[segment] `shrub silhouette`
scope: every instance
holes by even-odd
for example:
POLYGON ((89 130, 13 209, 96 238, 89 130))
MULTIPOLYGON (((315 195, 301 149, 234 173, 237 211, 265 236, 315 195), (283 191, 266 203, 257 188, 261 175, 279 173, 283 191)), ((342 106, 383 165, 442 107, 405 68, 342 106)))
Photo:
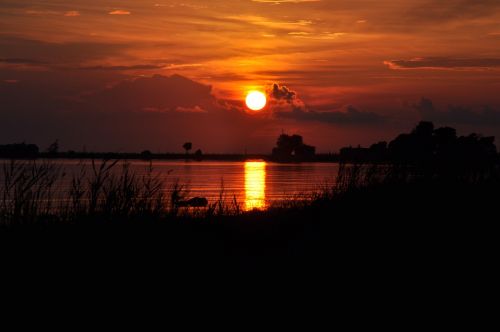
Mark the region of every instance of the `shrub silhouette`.
POLYGON ((195 158, 196 160, 201 161, 203 157, 203 153, 201 149, 197 149, 199 150, 196 150, 195 154, 194 152, 195 158))
POLYGON ((29 158, 36 158, 39 154, 39 149, 37 145, 31 144, 27 144, 23 142, 19 144, 14 144, 0 145, 0 157, 7 158, 18 158, 22 159, 29 158))
POLYGON ((186 151, 186 156, 192 148, 192 144, 191 142, 187 142, 183 144, 183 147, 186 151))

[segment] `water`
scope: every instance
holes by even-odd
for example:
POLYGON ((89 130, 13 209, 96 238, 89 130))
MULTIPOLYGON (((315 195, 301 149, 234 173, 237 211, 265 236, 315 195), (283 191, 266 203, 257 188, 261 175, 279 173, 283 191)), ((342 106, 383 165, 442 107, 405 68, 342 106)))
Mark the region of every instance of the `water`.
MULTIPOLYGON (((218 200, 222 191, 226 202, 235 199, 246 210, 263 209, 276 202, 294 199, 306 199, 326 186, 333 186, 338 169, 338 163, 309 163, 283 164, 260 161, 235 162, 207 161, 202 162, 190 161, 153 161, 154 173, 160 173, 166 184, 166 191, 177 181, 188 191, 188 197, 206 197, 210 203, 218 200)), ((77 160, 59 160, 51 162, 61 165, 67 175, 62 183, 58 184, 59 192, 68 192, 72 175, 81 169, 81 162, 77 160)), ((145 161, 129 161, 130 167, 137 175, 145 174, 150 164, 145 161)), ((86 161, 87 172, 91 172, 90 161, 86 161)), ((113 170, 120 171, 121 167, 117 164, 113 170)))
MULTIPOLYGON (((259 161, 235 162, 208 162, 161 161, 154 163, 155 170, 165 173, 170 172, 167 181, 179 180, 181 184, 186 184, 191 197, 206 197, 210 202, 218 199, 223 187, 226 200, 235 197, 238 202, 243 203, 245 209, 264 208, 275 202, 292 199, 304 199, 310 197, 313 192, 317 192, 326 185, 333 185, 338 169, 338 164, 330 163, 316 163, 282 164, 259 161)), ((146 168, 149 163, 143 162, 132 162, 133 168, 139 171, 146 168)))

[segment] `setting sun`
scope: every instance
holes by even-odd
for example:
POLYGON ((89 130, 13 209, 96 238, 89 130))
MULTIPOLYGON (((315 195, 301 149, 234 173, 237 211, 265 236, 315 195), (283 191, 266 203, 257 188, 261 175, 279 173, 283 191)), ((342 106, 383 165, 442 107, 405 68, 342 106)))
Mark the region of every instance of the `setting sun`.
POLYGON ((265 94, 259 91, 250 91, 247 96, 246 99, 246 104, 249 109, 254 111, 258 111, 263 109, 266 105, 267 99, 265 94))

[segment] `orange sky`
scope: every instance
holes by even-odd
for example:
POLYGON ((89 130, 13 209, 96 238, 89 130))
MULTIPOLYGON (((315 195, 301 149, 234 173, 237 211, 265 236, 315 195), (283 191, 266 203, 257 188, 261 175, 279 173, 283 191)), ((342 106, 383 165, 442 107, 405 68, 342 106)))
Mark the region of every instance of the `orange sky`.
POLYGON ((500 32, 500 2, 496 0, 403 0, 353 0, 347 1, 315 0, 107 1, 97 0, 49 1, 3 0, 0 5, 0 100, 4 106, 0 111, 4 122, 15 126, 1 134, 0 141, 32 140, 45 144, 57 136, 68 148, 79 149, 84 143, 96 149, 130 149, 177 150, 178 141, 212 136, 201 145, 208 151, 237 152, 247 148, 256 152, 267 152, 281 129, 300 132, 321 151, 333 151, 346 144, 367 144, 375 140, 392 138, 398 131, 410 129, 417 120, 426 117, 441 124, 491 134, 500 134, 500 32), (210 97, 194 94, 202 99, 175 104, 175 96, 161 91, 176 84, 176 80, 151 80, 150 91, 144 92, 139 84, 131 85, 123 97, 113 90, 116 85, 141 77, 145 79, 158 75, 169 77, 175 74, 191 79, 193 84, 185 84, 186 92, 200 83, 211 86, 210 97), (247 90, 257 88, 270 91, 274 82, 291 90, 293 98, 274 100, 264 113, 257 116, 246 115, 241 103, 247 90), (171 112, 190 113, 183 131, 179 131, 178 114, 158 115, 154 122, 165 121, 154 133, 138 130, 125 121, 148 121, 152 109, 160 113, 171 112), (97 100, 107 107, 96 116, 123 122, 119 130, 100 128, 79 118, 95 112, 97 100), (104 93, 116 94, 113 100, 132 98, 135 109, 123 110, 123 104, 98 99, 104 93), (241 129, 233 133, 232 125, 224 122, 232 117, 241 129), (432 106, 423 109, 422 97, 432 101, 432 106), (67 127, 77 126, 79 121, 79 136, 67 127), (136 135, 131 142, 125 133, 131 131, 136 135), (40 121, 46 121, 46 131, 39 128, 40 121), (197 116, 211 118, 196 123, 197 116), (103 136, 97 142, 93 131, 103 136), (220 115, 221 109, 230 115, 220 115))

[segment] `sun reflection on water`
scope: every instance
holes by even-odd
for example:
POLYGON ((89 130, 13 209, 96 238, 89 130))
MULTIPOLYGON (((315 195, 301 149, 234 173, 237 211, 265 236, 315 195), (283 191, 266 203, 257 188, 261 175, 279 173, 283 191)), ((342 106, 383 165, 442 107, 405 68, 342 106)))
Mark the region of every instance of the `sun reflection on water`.
POLYGON ((264 209, 266 206, 265 192, 266 190, 266 162, 262 161, 255 161, 253 162, 245 162, 245 208, 247 211, 255 209, 264 209))

